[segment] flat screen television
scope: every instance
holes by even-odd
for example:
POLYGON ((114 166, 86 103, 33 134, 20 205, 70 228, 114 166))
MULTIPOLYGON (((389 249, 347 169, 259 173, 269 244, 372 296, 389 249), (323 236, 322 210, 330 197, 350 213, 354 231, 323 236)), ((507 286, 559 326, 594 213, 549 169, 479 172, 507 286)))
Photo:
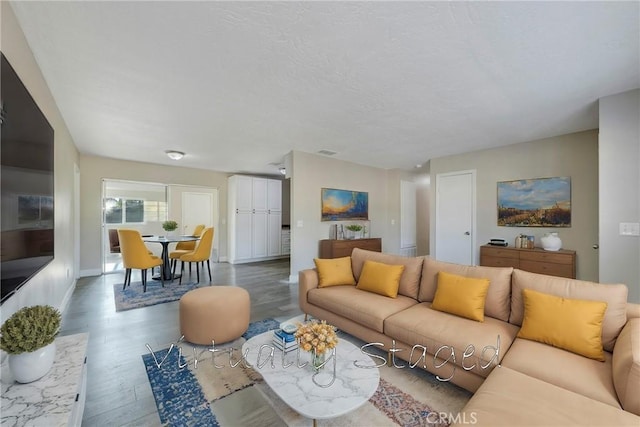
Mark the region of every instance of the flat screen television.
POLYGON ((54 133, 53 129, 4 55, 0 51, 0 180, 0 257, 1 303, 5 301, 30 279, 34 275, 54 259, 54 133))

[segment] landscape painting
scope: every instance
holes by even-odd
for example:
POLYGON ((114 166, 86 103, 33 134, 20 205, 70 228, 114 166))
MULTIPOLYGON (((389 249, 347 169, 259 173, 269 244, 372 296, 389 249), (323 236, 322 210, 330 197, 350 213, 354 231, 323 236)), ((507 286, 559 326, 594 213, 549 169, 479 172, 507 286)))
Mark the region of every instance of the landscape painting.
POLYGON ((322 207, 321 216, 322 221, 359 220, 368 220, 368 193, 364 192, 334 189, 322 188, 321 193, 321 203, 322 207))
POLYGON ((555 177, 551 178, 531 179, 497 182, 498 226, 527 227, 571 227, 571 181, 570 177, 555 177))

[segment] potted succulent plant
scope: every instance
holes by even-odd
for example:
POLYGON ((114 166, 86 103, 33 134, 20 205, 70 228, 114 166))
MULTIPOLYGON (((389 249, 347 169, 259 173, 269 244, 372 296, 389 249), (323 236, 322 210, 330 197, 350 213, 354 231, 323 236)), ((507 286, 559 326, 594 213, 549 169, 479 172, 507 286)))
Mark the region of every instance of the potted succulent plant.
POLYGON ((60 329, 61 315, 57 309, 47 305, 38 305, 21 308, 4 322, 0 328, 0 348, 9 354, 9 367, 16 381, 22 383, 28 383, 43 377, 52 367, 55 357, 55 338, 60 329))
POLYGON ((345 227, 347 230, 351 232, 351 235, 347 238, 351 239, 358 238, 359 236, 360 231, 363 229, 362 225, 356 224, 350 224, 345 227))
POLYGON ((162 226, 165 231, 169 234, 173 234, 178 227, 178 223, 176 221, 172 220, 167 220, 162 223, 162 226))

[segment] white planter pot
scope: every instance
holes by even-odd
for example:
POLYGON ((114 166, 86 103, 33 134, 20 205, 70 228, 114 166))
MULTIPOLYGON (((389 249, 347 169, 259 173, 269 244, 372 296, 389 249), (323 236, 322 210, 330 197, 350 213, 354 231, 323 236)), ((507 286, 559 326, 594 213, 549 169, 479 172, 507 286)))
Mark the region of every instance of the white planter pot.
POLYGON ((29 353, 13 354, 9 355, 9 366, 15 380, 20 383, 29 383, 38 380, 48 373, 52 366, 55 359, 56 348, 55 341, 50 344, 35 351, 29 353))
POLYGON ((557 233, 548 233, 540 239, 543 249, 549 251, 556 251, 560 250, 562 246, 562 242, 557 233))

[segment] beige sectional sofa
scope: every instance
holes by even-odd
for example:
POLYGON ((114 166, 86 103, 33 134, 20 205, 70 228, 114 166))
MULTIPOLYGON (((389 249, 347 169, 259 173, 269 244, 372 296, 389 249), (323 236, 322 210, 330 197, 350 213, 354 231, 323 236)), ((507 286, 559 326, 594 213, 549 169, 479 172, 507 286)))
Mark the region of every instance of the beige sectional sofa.
POLYGON ((475 419, 478 425, 538 425, 543 426, 567 425, 640 426, 640 305, 627 303, 626 285, 608 285, 536 274, 510 268, 468 266, 441 262, 428 257, 406 257, 355 249, 350 259, 354 282, 358 282, 366 261, 404 266, 395 298, 363 290, 354 285, 319 287, 318 269, 310 269, 299 272, 299 303, 303 312, 326 321, 366 342, 383 344, 386 351, 394 347, 400 350, 394 353, 396 360, 402 359, 429 371, 442 380, 448 380, 475 393, 464 409, 466 420, 475 419), (602 301, 607 303, 602 326, 603 362, 537 341, 517 337, 523 323, 524 309, 523 288, 574 300, 602 301), (490 279, 484 306, 484 321, 476 321, 431 308, 438 286, 439 272, 472 278, 490 279), (426 346, 427 357, 417 360, 426 346))

